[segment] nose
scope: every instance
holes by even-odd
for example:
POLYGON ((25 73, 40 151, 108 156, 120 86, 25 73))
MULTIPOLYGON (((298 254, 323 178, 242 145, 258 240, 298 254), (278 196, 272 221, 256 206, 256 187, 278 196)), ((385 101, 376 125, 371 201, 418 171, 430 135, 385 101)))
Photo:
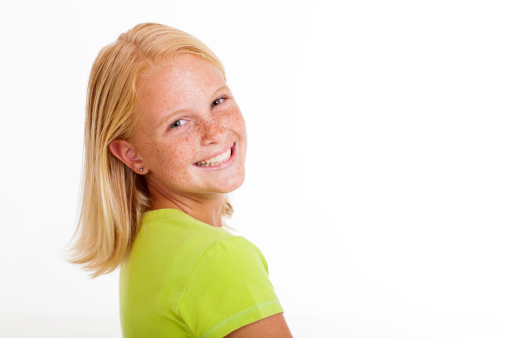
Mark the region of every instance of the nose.
POLYGON ((206 144, 220 143, 224 138, 227 132, 222 123, 221 119, 212 116, 203 121, 202 122, 202 131, 203 143, 206 144))

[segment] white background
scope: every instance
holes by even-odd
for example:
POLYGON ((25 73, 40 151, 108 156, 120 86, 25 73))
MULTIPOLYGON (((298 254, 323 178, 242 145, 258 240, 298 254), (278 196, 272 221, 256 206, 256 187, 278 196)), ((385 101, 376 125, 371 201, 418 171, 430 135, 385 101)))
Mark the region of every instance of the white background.
POLYGON ((65 262, 63 250, 75 230, 81 166, 86 83, 92 63, 100 49, 139 22, 159 22, 185 30, 208 44, 225 63, 230 85, 246 119, 249 137, 247 181, 232 197, 236 213, 231 224, 262 250, 269 263, 271 279, 285 310, 285 316, 295 337, 507 337, 507 155, 507 11, 504 1, 209 1, 47 1, 14 1, 0 9, 1 180, 0 295, 0 337, 120 337, 117 272, 92 280, 80 269, 65 262))

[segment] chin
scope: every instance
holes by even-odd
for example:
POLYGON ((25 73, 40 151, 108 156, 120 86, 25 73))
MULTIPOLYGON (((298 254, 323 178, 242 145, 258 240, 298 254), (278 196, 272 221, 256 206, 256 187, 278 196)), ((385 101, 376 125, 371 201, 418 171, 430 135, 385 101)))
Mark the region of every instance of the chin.
POLYGON ((218 190, 215 192, 222 193, 229 193, 234 191, 239 188, 243 184, 245 177, 244 173, 243 175, 237 175, 237 176, 219 184, 215 187, 218 190))

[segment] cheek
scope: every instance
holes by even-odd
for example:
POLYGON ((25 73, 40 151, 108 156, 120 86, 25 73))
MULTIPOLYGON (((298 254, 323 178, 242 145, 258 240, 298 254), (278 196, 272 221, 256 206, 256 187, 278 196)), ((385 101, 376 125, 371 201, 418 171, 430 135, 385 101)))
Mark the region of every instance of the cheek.
POLYGON ((193 163, 194 151, 195 146, 191 137, 188 136, 180 138, 176 140, 172 140, 160 146, 156 154, 157 160, 160 164, 162 169, 173 172, 179 170, 186 168, 193 163))
POLYGON ((229 118, 228 124, 229 124, 231 130, 232 130, 237 133, 240 138, 246 139, 246 127, 244 119, 238 108, 229 118))
POLYGON ((240 133, 240 137, 242 138, 243 142, 243 146, 245 149, 246 150, 247 141, 247 137, 246 124, 241 114, 240 117, 239 125, 240 133))

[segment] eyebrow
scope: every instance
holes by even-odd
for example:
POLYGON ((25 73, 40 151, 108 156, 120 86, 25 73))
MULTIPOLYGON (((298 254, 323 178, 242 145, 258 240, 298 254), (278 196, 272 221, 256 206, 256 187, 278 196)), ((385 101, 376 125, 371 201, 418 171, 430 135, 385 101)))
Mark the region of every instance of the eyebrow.
MULTIPOLYGON (((174 116, 189 110, 188 108, 182 108, 184 109, 179 109, 172 112, 163 117, 157 125, 156 128, 157 130, 167 123, 168 120, 173 120, 174 116)), ((219 92, 223 90, 228 88, 227 84, 225 84, 217 89, 211 96, 211 98, 215 97, 218 93, 219 92)))

